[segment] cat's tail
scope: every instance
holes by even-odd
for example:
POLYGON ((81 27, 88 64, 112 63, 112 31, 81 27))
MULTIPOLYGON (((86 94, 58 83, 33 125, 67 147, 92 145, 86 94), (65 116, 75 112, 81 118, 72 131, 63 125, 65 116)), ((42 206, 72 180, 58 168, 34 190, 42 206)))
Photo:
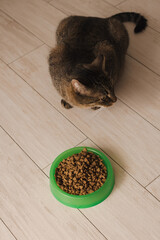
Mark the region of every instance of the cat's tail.
POLYGON ((132 12, 122 12, 124 13, 120 13, 112 16, 110 17, 113 18, 117 19, 122 22, 134 22, 136 25, 135 29, 134 27, 134 32, 137 33, 141 32, 142 31, 146 28, 147 24, 147 19, 138 13, 132 12))

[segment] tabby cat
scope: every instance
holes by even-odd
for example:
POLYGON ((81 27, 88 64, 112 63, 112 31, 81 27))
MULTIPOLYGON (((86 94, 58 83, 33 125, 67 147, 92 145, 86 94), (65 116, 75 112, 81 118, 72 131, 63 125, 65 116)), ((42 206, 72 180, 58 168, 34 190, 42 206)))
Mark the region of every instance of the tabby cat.
POLYGON ((56 32, 56 37, 57 45, 51 51, 49 57, 49 69, 53 83, 55 87, 62 97, 61 104, 68 109, 74 106, 85 108, 89 107, 96 110, 102 106, 105 107, 111 106, 117 99, 114 92, 114 87, 117 80, 118 79, 123 68, 125 56, 129 43, 129 39, 127 31, 123 23, 128 21, 136 23, 136 26, 133 32, 138 33, 145 29, 147 25, 147 21, 144 17, 137 13, 131 12, 124 12, 112 16, 108 18, 87 17, 79 16, 71 16, 62 20, 59 25, 56 32))

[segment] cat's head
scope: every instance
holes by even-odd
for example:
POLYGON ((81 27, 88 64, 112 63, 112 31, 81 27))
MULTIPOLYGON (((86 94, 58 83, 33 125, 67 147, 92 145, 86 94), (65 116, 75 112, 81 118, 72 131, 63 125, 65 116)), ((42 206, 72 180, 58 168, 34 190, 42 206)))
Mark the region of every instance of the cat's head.
POLYGON ((102 107, 100 106, 106 107, 111 106, 117 99, 114 93, 114 82, 112 78, 105 70, 105 57, 101 55, 100 55, 90 64, 85 64, 80 67, 76 69, 76 78, 72 79, 71 82, 72 96, 72 100, 73 104, 78 106, 87 108, 88 107, 102 107))

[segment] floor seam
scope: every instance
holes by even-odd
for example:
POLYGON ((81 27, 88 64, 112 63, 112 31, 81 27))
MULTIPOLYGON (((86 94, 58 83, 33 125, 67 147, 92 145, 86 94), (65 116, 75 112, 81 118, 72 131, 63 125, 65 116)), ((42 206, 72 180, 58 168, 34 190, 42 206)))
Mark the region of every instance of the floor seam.
POLYGON ((122 2, 118 3, 119 4, 114 5, 106 0, 103 0, 103 2, 105 2, 111 6, 116 8, 117 6, 126 1, 128 0, 122 0, 122 2))
POLYGON ((117 7, 118 6, 123 3, 127 1, 128 0, 123 0, 123 1, 115 5, 116 9, 117 7))
POLYGON ((38 46, 28 52, 21 56, 20 56, 12 61, 8 63, 5 64, 10 65, 15 62, 28 55, 36 50, 41 47, 45 45, 45 43, 40 43, 42 44, 38 46))
MULTIPOLYGON (((72 147, 76 147, 80 144, 88 139, 88 137, 85 138, 85 139, 81 141, 77 144, 72 147)), ((52 162, 50 163, 46 166, 41 169, 44 170, 49 166, 53 163, 52 162)))
POLYGON ((0 61, 2 61, 5 65, 9 65, 3 60, 0 56, 0 61))
POLYGON ((22 27, 28 32, 34 36, 34 37, 40 41, 41 41, 41 43, 45 44, 45 42, 38 37, 36 36, 38 35, 36 35, 21 23, 15 19, 15 18, 11 16, 6 12, 0 8, 1 13, 2 12, 10 18, 16 23, 22 27))
MULTIPOLYGON (((66 13, 62 10, 56 7, 52 4, 51 5, 52 0, 51 1, 47 3, 59 11, 66 15, 66 17, 71 15, 72 14, 68 14, 66 13)), ((75 13, 75 15, 76 15, 76 14, 75 13)))
POLYGON ((87 136, 84 140, 75 145, 75 147, 76 147, 88 139, 88 138, 87 136))
POLYGON ((151 184, 158 178, 160 177, 160 175, 159 175, 154 179, 150 182, 150 183, 145 186, 146 189, 150 184, 151 184))
POLYGON ((79 209, 77 209, 90 223, 91 223, 91 225, 105 238, 107 240, 109 239, 97 228, 85 214, 79 209))
POLYGON ((33 87, 20 75, 9 65, 7 65, 11 70, 25 82, 28 86, 32 88, 33 92, 34 91, 44 100, 53 108, 59 113, 67 120, 77 129, 87 138, 88 136, 80 129, 70 120, 61 112, 59 112, 61 111, 57 109, 59 108, 57 108, 44 97, 33 87))
POLYGON ((114 163, 118 165, 121 169, 123 169, 126 174, 128 175, 136 182, 145 190, 150 194, 159 202, 160 202, 160 200, 155 197, 152 193, 148 191, 149 190, 144 187, 146 186, 144 186, 135 178, 127 171, 117 162, 106 152, 100 147, 89 137, 87 138, 92 142, 103 152, 108 156, 110 157, 108 158, 111 158, 114 163))
POLYGON ((44 175, 48 177, 47 175, 39 166, 29 155, 19 144, 10 134, 11 133, 6 132, 8 131, 6 130, 5 129, 1 124, 0 126, 3 130, 12 140, 24 153, 38 168, 44 175))
POLYGON ((148 123, 157 130, 160 131, 160 129, 154 125, 148 120, 145 118, 139 113, 134 109, 122 100, 120 100, 122 99, 118 97, 119 102, 120 101, 134 112, 140 117, 148 123))
POLYGON ((1 217, 0 219, 5 226, 14 238, 16 240, 18 240, 16 237, 7 225, 1 217))
MULTIPOLYGON (((133 59, 144 67, 148 69, 148 70, 152 72, 159 77, 160 77, 160 74, 154 71, 144 64, 134 57, 128 53, 126 55, 133 59)), ((160 80, 159 78, 158 80, 160 80)))

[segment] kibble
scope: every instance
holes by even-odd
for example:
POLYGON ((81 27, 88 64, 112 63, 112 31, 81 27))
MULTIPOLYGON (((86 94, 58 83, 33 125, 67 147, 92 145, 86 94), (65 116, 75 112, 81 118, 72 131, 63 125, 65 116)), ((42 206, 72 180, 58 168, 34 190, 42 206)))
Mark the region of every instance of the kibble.
POLYGON ((107 170, 101 158, 90 151, 89 153, 85 147, 80 153, 76 154, 73 155, 65 159, 62 160, 56 169, 55 174, 55 178, 58 186, 64 191, 70 194, 77 195, 85 195, 93 192, 97 190, 103 185, 106 180, 107 176, 107 170))

